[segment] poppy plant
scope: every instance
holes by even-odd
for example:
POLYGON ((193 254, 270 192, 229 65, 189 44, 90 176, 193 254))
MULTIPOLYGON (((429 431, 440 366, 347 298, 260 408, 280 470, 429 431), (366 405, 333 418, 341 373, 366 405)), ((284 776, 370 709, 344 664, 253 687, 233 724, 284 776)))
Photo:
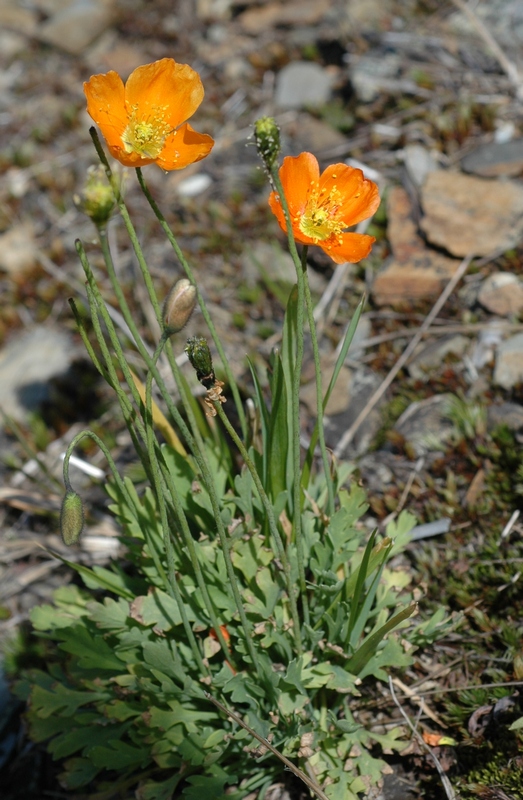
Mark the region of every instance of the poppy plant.
MULTIPOLYGON (((378 208, 380 202, 377 184, 365 178, 361 170, 339 163, 330 166, 320 175, 317 159, 310 153, 304 152, 296 157, 285 157, 279 174, 289 211, 293 235, 296 241, 302 244, 320 246, 336 263, 357 262, 369 254, 375 238, 370 235, 346 232, 346 229, 371 216, 378 208)), ((279 194, 275 190, 269 196, 269 204, 283 231, 287 231, 286 221, 279 194)))
POLYGON ((111 155, 125 166, 141 167, 154 162, 164 170, 181 169, 204 158, 212 148, 215 141, 208 135, 198 133, 186 122, 196 111, 203 99, 204 91, 199 75, 190 66, 176 63, 172 58, 165 58, 158 61, 139 67, 132 72, 125 85, 119 75, 114 71, 93 76, 84 85, 88 113, 99 127, 107 143, 111 155))

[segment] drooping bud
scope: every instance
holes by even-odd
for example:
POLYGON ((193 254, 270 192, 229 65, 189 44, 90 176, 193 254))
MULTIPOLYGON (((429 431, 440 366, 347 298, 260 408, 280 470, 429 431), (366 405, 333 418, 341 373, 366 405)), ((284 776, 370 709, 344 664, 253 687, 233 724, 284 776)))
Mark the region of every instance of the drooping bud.
POLYGON ((206 339, 202 337, 189 337, 185 350, 191 364, 196 371, 197 378, 206 389, 211 389, 216 382, 210 350, 206 339))
POLYGON ((254 134, 258 152, 263 160, 269 172, 277 159, 281 150, 280 137, 280 130, 273 117, 263 117, 254 122, 254 134))
POLYGON ((83 189, 81 195, 75 195, 73 199, 77 208, 89 216, 95 225, 102 226, 106 224, 116 205, 114 193, 105 173, 105 169, 101 165, 88 167, 87 178, 83 189))
POLYGON ((84 521, 83 505, 80 496, 70 488, 66 492, 61 506, 60 523, 61 534, 64 542, 67 546, 71 546, 77 542, 82 532, 84 521))
POLYGON ((170 335, 177 333, 187 324, 194 309, 196 304, 197 296, 196 288, 188 279, 184 278, 176 282, 166 297, 163 308, 163 319, 166 332, 170 335))

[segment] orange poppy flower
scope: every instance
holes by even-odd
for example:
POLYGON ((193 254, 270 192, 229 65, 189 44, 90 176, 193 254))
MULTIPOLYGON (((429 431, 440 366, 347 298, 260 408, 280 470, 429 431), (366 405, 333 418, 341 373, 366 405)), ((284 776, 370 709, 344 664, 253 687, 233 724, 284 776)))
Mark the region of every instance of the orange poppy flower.
POLYGON ((212 149, 214 142, 210 136, 196 132, 186 121, 196 110, 202 102, 204 91, 199 75, 188 65, 176 63, 172 58, 165 58, 155 62, 139 67, 132 72, 125 85, 119 75, 114 71, 93 76, 84 85, 88 113, 99 127, 107 143, 111 155, 125 166, 138 167, 153 163, 165 170, 181 169, 204 158, 212 149))
MULTIPOLYGON (((361 170, 339 163, 330 166, 320 175, 317 159, 310 153, 304 152, 296 157, 285 157, 279 173, 289 210, 294 238, 299 243, 319 246, 337 263, 356 262, 368 256, 375 238, 370 235, 344 232, 350 227, 371 216, 378 208, 380 202, 377 185, 364 177, 361 170)), ((287 231, 286 221, 278 193, 273 191, 269 198, 269 204, 283 231, 287 231)))

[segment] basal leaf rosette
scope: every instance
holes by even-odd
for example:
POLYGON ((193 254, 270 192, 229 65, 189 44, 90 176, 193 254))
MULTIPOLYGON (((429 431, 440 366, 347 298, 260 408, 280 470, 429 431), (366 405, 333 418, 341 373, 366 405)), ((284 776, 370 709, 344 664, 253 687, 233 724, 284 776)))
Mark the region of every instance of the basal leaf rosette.
POLYGON ((209 135, 198 133, 187 122, 201 104, 205 92, 199 75, 188 65, 176 63, 172 58, 165 58, 158 61, 139 67, 132 72, 125 84, 115 71, 92 76, 83 86, 87 101, 87 111, 102 132, 112 156, 125 166, 140 167, 153 163, 165 170, 181 169, 206 157, 214 145, 214 140, 209 135))
MULTIPOLYGON (((304 152, 298 156, 284 158, 279 174, 290 215, 292 230, 295 240, 301 244, 320 246, 336 263, 357 262, 368 256, 375 239, 371 235, 347 232, 347 229, 372 216, 378 208, 380 201, 377 184, 365 178, 361 170, 339 163, 327 167, 321 175, 317 159, 312 153, 304 152)), ((287 225, 284 211, 278 191, 273 191, 269 198, 269 205, 282 229, 287 233, 287 225)))

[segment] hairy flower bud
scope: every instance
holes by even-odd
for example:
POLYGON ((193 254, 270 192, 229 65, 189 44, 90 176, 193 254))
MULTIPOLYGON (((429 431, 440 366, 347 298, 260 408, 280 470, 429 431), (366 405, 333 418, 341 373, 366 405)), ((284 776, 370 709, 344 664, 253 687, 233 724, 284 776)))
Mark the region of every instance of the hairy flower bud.
POLYGON ((176 282, 166 297, 163 308, 163 319, 166 331, 170 335, 179 332, 188 322, 196 304, 197 296, 196 288, 188 279, 184 278, 176 282))
POLYGON ((63 541, 68 546, 75 544, 78 540, 82 531, 84 522, 84 516, 82 502, 80 496, 71 489, 67 489, 62 503, 60 519, 60 528, 63 541))
POLYGON ((74 195, 74 201, 77 208, 85 213, 97 226, 106 224, 114 209, 116 204, 113 190, 108 180, 103 167, 100 165, 89 167, 85 184, 81 195, 74 195))
POLYGON ((197 378, 207 390, 212 388, 216 382, 210 350, 206 339, 202 337, 192 337, 187 340, 187 344, 185 350, 191 364, 196 371, 197 378))
POLYGON ((280 131, 274 119, 270 117, 263 117, 254 122, 254 134, 258 152, 263 160, 268 170, 270 171, 278 157, 281 149, 280 138, 280 131))

